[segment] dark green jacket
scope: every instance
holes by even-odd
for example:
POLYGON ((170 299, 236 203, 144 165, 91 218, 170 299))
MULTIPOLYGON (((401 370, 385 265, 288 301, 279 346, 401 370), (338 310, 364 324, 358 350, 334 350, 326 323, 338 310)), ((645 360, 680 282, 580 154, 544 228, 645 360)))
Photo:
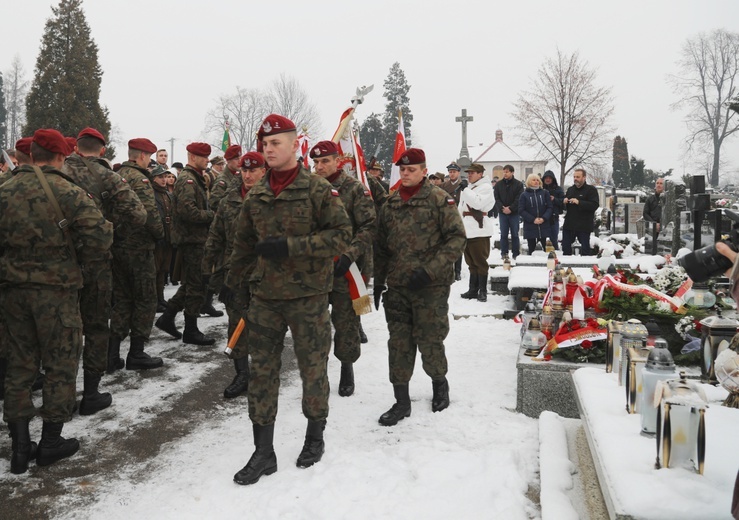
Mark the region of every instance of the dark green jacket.
POLYGON ((174 245, 185 244, 195 244, 203 246, 208 238, 209 227, 214 218, 215 213, 209 205, 207 192, 203 176, 188 164, 178 177, 174 187, 173 236, 174 245))
POLYGON ((146 211, 146 221, 143 226, 117 227, 114 247, 127 249, 146 250, 153 250, 156 242, 164 237, 164 232, 162 220, 156 206, 154 192, 146 169, 141 168, 133 162, 125 161, 118 173, 128 184, 138 197, 146 211))

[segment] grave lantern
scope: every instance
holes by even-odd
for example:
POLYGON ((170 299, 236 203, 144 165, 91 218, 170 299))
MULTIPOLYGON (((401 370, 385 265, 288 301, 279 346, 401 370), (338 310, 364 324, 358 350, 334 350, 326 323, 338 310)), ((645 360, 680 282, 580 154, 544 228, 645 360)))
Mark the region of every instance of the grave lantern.
POLYGON ((653 347, 649 348, 644 344, 639 346, 627 348, 627 361, 625 385, 626 409, 629 414, 640 413, 640 404, 637 397, 642 388, 643 383, 642 378, 642 369, 646 364, 649 354, 653 347))
POLYGON ((547 259, 547 267, 550 271, 555 269, 558 263, 556 254, 553 249, 552 251, 549 251, 547 259))
POLYGON ((555 315, 553 314, 550 305, 545 305, 543 311, 539 317, 542 332, 546 335, 549 340, 554 334, 553 327, 554 327, 555 315))
POLYGON ((552 292, 551 296, 552 308, 555 310, 560 311, 564 309, 565 292, 563 279, 561 274, 561 270, 555 270, 554 273, 552 283, 552 292))
POLYGON ((642 370, 642 389, 637 388, 637 398, 640 402, 641 424, 642 432, 652 434, 656 432, 657 409, 654 403, 654 397, 658 381, 678 378, 673 358, 669 350, 666 340, 659 338, 648 356, 646 364, 642 370))
POLYGON ((636 319, 632 319, 620 325, 620 330, 621 336, 619 344, 618 352, 614 352, 614 366, 618 363, 619 385, 626 385, 626 374, 628 369, 627 354, 629 348, 641 349, 646 347, 647 337, 648 332, 646 326, 636 319))
POLYGON ((580 256, 582 246, 577 238, 575 238, 575 240, 573 244, 572 245, 572 252, 573 256, 580 256))
POLYGON ((732 339, 736 333, 738 324, 736 320, 730 319, 719 316, 710 316, 700 321, 702 333, 701 340, 701 380, 706 383, 714 384, 718 383, 715 372, 715 361, 719 354, 730 346, 732 339))
POLYGON ((528 328, 523 336, 521 345, 526 349, 524 354, 528 356, 535 356, 539 354, 547 342, 547 337, 541 330, 538 319, 535 317, 528 322, 528 328))
POLYGON ((678 379, 658 382, 654 400, 658 404, 657 430, 656 434, 657 452, 656 468, 689 467, 702 475, 704 471, 706 433, 705 428, 705 411, 708 406, 706 397, 702 389, 695 383, 687 380, 683 371, 678 379))
POLYGON ((705 283, 694 283, 692 287, 685 295, 685 303, 688 305, 699 308, 712 308, 716 303, 716 296, 708 289, 708 285, 705 283))

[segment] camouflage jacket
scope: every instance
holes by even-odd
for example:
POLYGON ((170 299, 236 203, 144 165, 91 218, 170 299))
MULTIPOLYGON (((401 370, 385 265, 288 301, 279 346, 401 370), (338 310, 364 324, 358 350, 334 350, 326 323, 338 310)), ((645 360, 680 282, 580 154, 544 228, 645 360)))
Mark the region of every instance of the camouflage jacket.
POLYGON ((226 285, 235 289, 249 282, 252 294, 263 298, 285 300, 329 293, 333 284, 333 258, 346 249, 351 238, 351 224, 338 194, 328 181, 301 167, 296 179, 276 197, 269 185, 270 170, 251 190, 239 215, 226 285), (255 245, 268 237, 287 237, 289 257, 285 258, 267 259, 255 254, 255 245))
POLYGON ((166 187, 161 187, 155 183, 151 183, 154 191, 156 206, 163 224, 164 234, 163 240, 165 244, 170 245, 171 241, 172 212, 173 210, 173 196, 166 187))
POLYGON ((153 250, 156 242, 164 237, 163 224, 155 203, 154 192, 146 170, 138 166, 133 162, 127 161, 122 164, 119 174, 128 184, 138 197, 146 212, 146 221, 143 226, 136 226, 117 228, 115 246, 127 249, 148 250, 153 250))
POLYGON ((407 201, 403 201, 398 192, 392 193, 380 212, 378 230, 378 246, 375 269, 375 280, 377 285, 406 286, 410 280, 412 272, 418 268, 423 268, 430 277, 432 286, 449 285, 454 281, 453 263, 461 256, 466 244, 464 225, 453 199, 441 189, 434 186, 425 178, 421 189, 407 201))
POLYGON ((95 158, 84 158, 75 153, 66 158, 62 171, 80 187, 92 196, 96 204, 107 220, 111 221, 116 229, 121 226, 144 226, 147 216, 146 211, 138 197, 122 177, 95 158), (89 169, 86 162, 90 165, 89 169))
POLYGON ((207 196, 207 192, 203 176, 188 164, 178 177, 174 189, 173 236, 173 244, 195 244, 204 245, 208 237, 208 231, 215 214, 210 208, 207 196))
POLYGON ((371 273, 367 271, 372 265, 371 259, 372 255, 372 247, 376 230, 376 214, 375 205, 369 191, 359 181, 345 173, 341 173, 331 185, 338 191, 342 202, 351 222, 353 234, 349 245, 341 253, 355 262, 363 274, 370 277, 371 273))
POLYGON ((235 230, 244 199, 241 194, 242 185, 228 190, 222 199, 213 221, 210 226, 203 259, 202 268, 203 272, 208 273, 222 265, 224 269, 228 270, 230 257, 233 247, 235 230))
POLYGON ((214 212, 217 211, 220 202, 229 190, 235 187, 240 187, 242 184, 242 178, 239 172, 233 173, 227 165, 210 187, 209 201, 210 207, 214 212))
POLYGON ((83 285, 83 274, 80 265, 98 262, 111 246, 113 238, 112 224, 106 221, 91 196, 56 169, 46 166, 42 169, 68 225, 67 229, 75 246, 77 262, 69 249, 67 239, 59 224, 59 219, 34 171, 33 166, 21 166, 12 178, 0 188, 0 282, 17 286, 50 286, 74 289, 81 289, 83 285))
POLYGON ((377 211, 379 212, 379 208, 385 203, 389 195, 383 184, 371 175, 367 175, 367 179, 371 194, 377 211))

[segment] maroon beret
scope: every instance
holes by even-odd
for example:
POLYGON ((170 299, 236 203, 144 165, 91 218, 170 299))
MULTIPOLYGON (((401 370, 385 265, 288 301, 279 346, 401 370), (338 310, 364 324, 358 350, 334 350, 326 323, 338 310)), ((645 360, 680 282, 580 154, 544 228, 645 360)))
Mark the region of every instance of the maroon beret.
POLYGON ((76 146, 76 142, 77 142, 76 138, 70 136, 66 136, 65 139, 69 150, 67 155, 71 154, 76 146))
POLYGON ((147 153, 154 154, 157 150, 157 146, 147 138, 137 138, 129 140, 128 145, 129 149, 139 150, 147 153))
POLYGON ((322 157, 334 155, 338 155, 339 151, 337 144, 332 141, 320 141, 311 149, 309 154, 311 158, 322 157))
POLYGON ((97 130, 90 127, 88 127, 79 132, 77 139, 84 137, 92 137, 97 139, 101 141, 104 146, 106 141, 103 135, 97 130))
POLYGON ((425 154, 423 150, 418 148, 408 148, 400 157, 396 163, 394 163, 398 166, 405 165, 412 165, 425 163, 426 159, 425 154))
POLYGON ((240 163, 240 167, 248 169, 263 167, 265 164, 265 160, 262 154, 258 152, 252 151, 247 153, 241 158, 240 163))
POLYGON ((226 150, 224 154, 224 159, 227 161, 237 158, 242 155, 242 149, 240 145, 230 145, 226 150))
POLYGON ((260 139, 266 136, 274 135, 296 130, 295 124, 289 119, 283 116, 276 114, 271 114, 266 117, 261 126, 258 135, 260 139))
POLYGON ((33 136, 33 143, 53 153, 60 153, 68 156, 71 152, 65 137, 58 131, 54 129, 38 129, 33 136))
POLYGON ((30 156, 31 143, 34 139, 31 137, 24 137, 20 139, 15 143, 15 149, 20 152, 30 156))
POLYGON ((211 152, 211 147, 209 144, 200 142, 194 142, 189 144, 186 148, 187 151, 195 155, 208 158, 211 152))

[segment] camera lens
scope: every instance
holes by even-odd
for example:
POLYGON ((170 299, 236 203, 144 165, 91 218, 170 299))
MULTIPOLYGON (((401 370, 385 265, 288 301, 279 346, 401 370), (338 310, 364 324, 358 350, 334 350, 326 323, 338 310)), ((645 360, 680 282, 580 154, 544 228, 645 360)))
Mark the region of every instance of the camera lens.
POLYGON ((710 278, 721 274, 733 265, 729 259, 717 252, 713 244, 695 251, 682 257, 678 261, 679 265, 685 269, 689 277, 695 282, 704 282, 710 278))

